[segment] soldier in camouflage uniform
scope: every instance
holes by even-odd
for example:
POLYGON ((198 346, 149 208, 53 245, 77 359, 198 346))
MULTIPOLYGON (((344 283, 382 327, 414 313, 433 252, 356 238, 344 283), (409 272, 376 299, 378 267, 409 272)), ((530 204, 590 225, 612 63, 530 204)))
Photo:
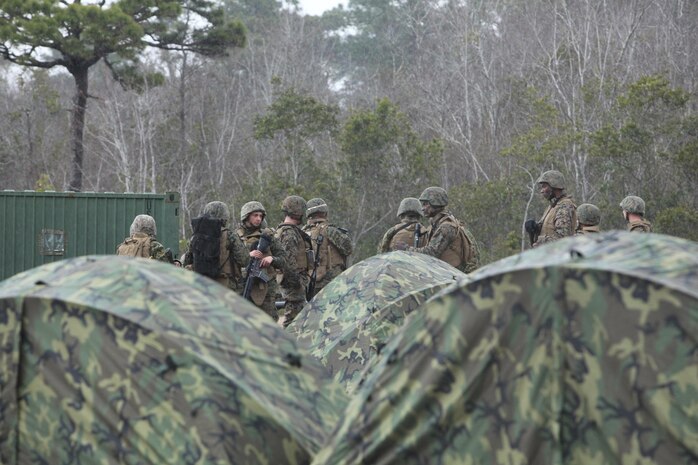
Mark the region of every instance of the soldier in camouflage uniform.
POLYGON ((446 191, 440 187, 429 187, 423 191, 419 199, 424 215, 430 219, 430 225, 427 231, 427 245, 423 247, 408 247, 403 241, 397 244, 397 249, 424 253, 439 258, 454 267, 466 273, 470 273, 479 267, 479 250, 473 235, 455 216, 446 209, 448 198, 446 191))
POLYGON ((282 298, 286 301, 283 315, 279 318, 279 323, 285 327, 298 315, 306 302, 306 292, 309 280, 309 274, 312 270, 312 249, 310 237, 300 228, 308 203, 301 197, 294 194, 285 198, 282 203, 282 210, 285 216, 284 221, 276 230, 275 235, 285 252, 286 258, 286 267, 276 276, 280 285, 282 298))
POLYGON ((599 226, 601 215, 599 208, 593 204, 585 203, 577 207, 577 220, 578 224, 574 235, 579 235, 599 233, 601 228, 599 226))
POLYGON ((382 253, 397 250, 396 244, 402 242, 411 247, 422 247, 426 245, 426 233, 422 233, 420 221, 423 216, 419 200, 415 198, 409 197, 403 199, 400 204, 397 213, 400 222, 386 231, 378 247, 378 253, 382 253))
MULTIPOLYGON (((235 232, 250 250, 250 259, 261 259, 260 266, 266 269, 271 279, 266 283, 260 279, 255 279, 250 296, 252 302, 276 321, 278 317, 278 312, 275 306, 275 297, 278 290, 278 284, 276 280, 277 270, 282 270, 285 266, 285 253, 272 229, 264 227, 266 214, 264 206, 260 202, 252 201, 242 205, 240 216, 241 225, 235 232), (264 253, 255 249, 255 248, 263 233, 269 236, 271 240, 269 249, 264 253)), ((244 281, 248 278, 243 276, 244 281)))
POLYGON ((130 237, 126 238, 117 248, 116 255, 120 255, 147 258, 158 260, 170 263, 173 262, 172 257, 166 250, 163 245, 156 240, 156 223, 153 217, 145 214, 142 214, 135 217, 130 227, 130 237))
MULTIPOLYGON (((249 259, 249 254, 244 244, 235 232, 231 231, 227 226, 230 219, 230 214, 228 206, 224 203, 220 201, 212 201, 205 205, 202 215, 207 215, 213 219, 223 220, 224 223, 221 230, 221 238, 219 264, 219 273, 216 281, 237 293, 242 293, 242 280, 241 269, 247 266, 249 259)), ((193 262, 193 256, 190 247, 185 254, 182 266, 190 269, 193 262)))
POLYGON ((643 199, 637 196, 630 195, 626 197, 621 201, 620 206, 623 212, 623 216, 627 223, 627 230, 630 232, 636 232, 647 233, 652 231, 651 223, 644 218, 645 210, 645 203, 643 199))
POLYGON ((549 205, 545 211, 541 219, 537 223, 537 237, 531 246, 536 247, 542 244, 560 239, 565 237, 574 235, 577 223, 576 210, 576 206, 572 198, 565 193, 565 183, 563 175, 559 171, 553 170, 544 172, 538 179, 537 182, 540 194, 549 201, 549 205))
POLYGON ((328 218, 328 206, 322 198, 315 198, 308 201, 306 212, 307 222, 303 229, 311 237, 314 253, 319 255, 319 261, 316 272, 316 281, 313 294, 311 298, 333 279, 347 269, 347 260, 353 251, 353 244, 346 230, 329 223, 328 218), (323 238, 319 246, 318 242, 319 236, 323 238))

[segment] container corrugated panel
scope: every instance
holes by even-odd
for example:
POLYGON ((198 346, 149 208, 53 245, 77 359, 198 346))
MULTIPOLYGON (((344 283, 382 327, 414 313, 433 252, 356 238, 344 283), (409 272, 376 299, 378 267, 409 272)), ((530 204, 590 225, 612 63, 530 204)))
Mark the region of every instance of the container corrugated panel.
POLYGON ((180 194, 175 192, 160 194, 47 192, 25 191, 0 191, 0 281, 17 273, 36 266, 66 258, 92 254, 114 254, 117 246, 129 235, 129 227, 137 214, 147 214, 156 219, 158 241, 177 254, 179 241, 179 222, 180 194))

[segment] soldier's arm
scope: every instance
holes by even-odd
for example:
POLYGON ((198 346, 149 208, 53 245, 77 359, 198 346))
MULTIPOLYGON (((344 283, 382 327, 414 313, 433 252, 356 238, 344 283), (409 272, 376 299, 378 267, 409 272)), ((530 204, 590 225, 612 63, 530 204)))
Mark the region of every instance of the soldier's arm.
POLYGON ((284 280, 283 285, 289 287, 298 287, 301 283, 299 274, 297 270, 296 254, 294 253, 298 246, 297 242, 299 239, 296 234, 291 231, 284 231, 279 238, 279 243, 285 253, 285 268, 282 268, 284 276, 284 280))
POLYGON ((342 256, 347 257, 352 254, 353 250, 353 245, 351 240, 348 235, 337 228, 338 227, 330 226, 327 229, 328 239, 332 242, 339 251, 342 256))
POLYGON ((573 225, 574 212, 575 206, 568 203, 564 203, 559 206, 556 212, 554 223, 555 230, 554 235, 554 239, 560 239, 574 234, 575 223, 573 225))
POLYGON ((150 243, 150 258, 153 259, 166 262, 171 263, 166 253, 165 247, 160 243, 154 240, 150 243))
POLYGON ((232 256, 233 260, 239 267, 243 268, 247 267, 250 258, 248 250, 244 243, 240 238, 237 233, 232 231, 228 231, 228 249, 232 256))
POLYGON ((273 258, 272 261, 272 265, 277 269, 281 270, 285 270, 287 266, 287 255, 279 240, 273 236, 271 237, 270 250, 273 258))
POLYGON ((458 233, 458 228, 450 224, 442 224, 434 233, 426 246, 419 248, 409 247, 405 250, 419 252, 436 257, 440 257, 456 238, 458 233))
POLYGON ((393 226, 385 233, 378 247, 377 252, 382 253, 389 252, 390 250, 389 246, 390 242, 394 235, 395 226, 393 226))

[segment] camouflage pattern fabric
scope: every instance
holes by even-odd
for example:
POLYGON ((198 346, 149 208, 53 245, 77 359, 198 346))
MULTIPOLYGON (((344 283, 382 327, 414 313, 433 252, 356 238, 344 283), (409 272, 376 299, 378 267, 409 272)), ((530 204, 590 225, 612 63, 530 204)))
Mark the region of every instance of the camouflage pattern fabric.
POLYGON ((440 260, 423 254, 396 251, 366 259, 352 266, 334 280, 308 304, 287 329, 298 338, 298 343, 329 368, 336 381, 340 383, 350 392, 354 390, 362 372, 369 361, 377 355, 381 348, 402 325, 406 316, 438 291, 459 279, 465 279, 466 275, 440 260))
POLYGON ((401 222, 388 229, 384 234, 377 248, 377 253, 384 253, 395 250, 397 242, 404 242, 410 247, 418 248, 425 246, 426 236, 426 228, 421 225, 418 217, 409 216, 401 219, 401 222), (418 223, 420 226, 420 232, 417 243, 415 245, 415 230, 418 223))
POLYGON ((643 219, 636 220, 628 222, 627 227, 628 232, 634 232, 647 233, 652 232, 651 223, 643 218, 643 219))
POLYGON ((149 258, 170 263, 171 263, 170 259, 167 255, 165 247, 155 239, 155 237, 142 233, 134 233, 130 238, 126 238, 117 248, 116 253, 118 255, 131 256, 146 256, 149 258), (148 247, 149 251, 142 251, 138 248, 142 245, 148 247), (135 255, 135 253, 141 253, 146 255, 135 255))
POLYGON ((24 272, 0 283, 0 434, 0 463, 7 465, 36 463, 56 465, 83 464, 307 464, 332 430, 346 402, 344 390, 330 381, 325 369, 313 358, 299 351, 295 340, 250 303, 206 277, 153 260, 112 256, 88 256, 52 263, 24 272))
POLYGON ((574 235, 577 222, 576 213, 576 207, 572 199, 564 193, 561 197, 552 199, 543 216, 539 222, 540 227, 540 234, 535 243, 535 246, 555 241, 565 237, 574 235))
POLYGON ((281 224, 276 231, 276 237, 286 255, 286 266, 281 276, 280 287, 282 299, 286 301, 286 307, 279 321, 286 327, 298 314, 306 302, 306 290, 309 280, 309 264, 306 253, 306 248, 310 247, 309 241, 303 239, 308 236, 298 226, 285 224, 281 224))
POLYGON ((362 464, 595 464, 696 464, 698 459, 698 298, 698 244, 676 238, 651 234, 637 235, 619 231, 565 239, 499 262, 468 276, 473 280, 445 290, 416 311, 385 348, 383 356, 353 397, 337 430, 315 459, 313 465, 362 464))

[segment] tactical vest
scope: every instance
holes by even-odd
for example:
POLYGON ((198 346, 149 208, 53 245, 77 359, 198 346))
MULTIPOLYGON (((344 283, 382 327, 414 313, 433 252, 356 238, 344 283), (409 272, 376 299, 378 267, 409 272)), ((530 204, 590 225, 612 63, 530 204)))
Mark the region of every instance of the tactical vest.
MULTIPOLYGON (((314 223, 310 223, 308 230, 306 231, 310 236, 312 243, 313 251, 316 257, 319 252, 320 261, 317 268, 317 282, 321 281, 328 271, 336 266, 340 266, 342 270, 346 270, 346 257, 343 257, 335 245, 328 239, 327 230, 330 225, 325 221, 314 223), (323 240, 318 251, 317 238, 321 235, 323 236, 323 240)), ((312 274, 314 263, 310 266, 309 275, 312 274)))
MULTIPOLYGON (((270 229, 266 229, 263 231, 260 229, 256 229, 250 233, 245 227, 241 227, 236 230, 237 234, 250 251, 252 246, 260 240, 262 233, 264 233, 271 237, 274 232, 270 229)), ((250 295, 253 302, 258 306, 262 305, 268 292, 269 284, 260 279, 256 279, 252 288, 250 295)), ((271 266, 268 271, 271 278, 275 279, 276 270, 271 266)), ((263 257, 272 256, 271 247, 263 253, 263 257)), ((242 277, 246 279, 248 277, 244 276, 242 277)))
POLYGON ((151 243, 153 239, 150 235, 143 233, 136 233, 127 239, 117 248, 116 255, 137 257, 150 258, 151 254, 151 243))
MULTIPOLYGON (((283 223, 276 229, 275 236, 279 240, 283 234, 296 234, 301 239, 299 243, 305 245, 297 248, 294 252, 295 254, 296 272, 303 274, 312 273, 313 262, 312 257, 312 244, 309 236, 296 225, 283 223)), ((283 272, 279 271, 277 275, 277 282, 281 283, 283 280, 283 272)))
POLYGON ((409 247, 413 247, 418 248, 426 245, 426 228, 420 225, 421 232, 418 240, 415 243, 415 230, 418 223, 417 221, 413 221, 401 224, 396 226, 397 231, 394 234, 390 240, 389 245, 389 250, 396 250, 396 245, 399 241, 405 243, 409 247))
POLYGON ((647 233, 651 232, 651 223, 644 219, 629 222, 627 228, 629 232, 638 232, 647 233))
POLYGON ((576 206, 570 197, 565 196, 560 198, 553 204, 549 205, 544 213, 541 225, 541 229, 538 237, 555 237, 556 233, 555 222, 556 213, 560 206, 564 204, 569 204, 573 206, 569 235, 573 235, 573 229, 577 223, 576 210, 576 206))
POLYGON ((479 265, 479 250, 473 236, 467 232, 465 228, 460 221, 450 214, 444 214, 438 221, 429 231, 429 238, 430 240, 434 233, 442 224, 450 224, 458 230, 457 239, 452 242, 439 258, 454 267, 468 273, 476 269, 479 265))

